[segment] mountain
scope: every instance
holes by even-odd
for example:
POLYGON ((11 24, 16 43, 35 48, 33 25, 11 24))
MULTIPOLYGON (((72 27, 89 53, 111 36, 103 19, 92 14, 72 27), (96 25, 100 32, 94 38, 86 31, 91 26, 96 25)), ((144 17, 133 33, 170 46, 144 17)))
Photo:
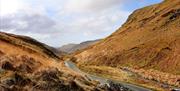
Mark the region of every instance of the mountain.
POLYGON ((75 46, 79 44, 66 44, 68 45, 64 45, 57 49, 59 50, 67 53, 71 53, 71 49, 75 46))
POLYGON ((130 67, 136 69, 146 69, 144 70, 152 69, 160 71, 177 75, 180 75, 180 0, 165 0, 161 3, 149 6, 136 10, 132 13, 124 24, 115 32, 113 34, 94 45, 81 52, 75 56, 80 64, 93 65, 102 65, 114 67, 130 67))
POLYGON ((84 77, 77 73, 73 71, 68 69, 64 64, 63 60, 52 51, 53 48, 46 45, 37 41, 36 40, 29 37, 10 34, 2 32, 0 32, 0 91, 96 91, 94 90, 101 91, 105 91, 101 88, 97 87, 99 83, 87 80, 88 79, 84 77))
POLYGON ((93 40, 91 41, 86 41, 79 44, 68 44, 63 46, 59 48, 59 50, 67 53, 74 53, 76 51, 84 49, 98 42, 99 41, 101 40, 93 40))

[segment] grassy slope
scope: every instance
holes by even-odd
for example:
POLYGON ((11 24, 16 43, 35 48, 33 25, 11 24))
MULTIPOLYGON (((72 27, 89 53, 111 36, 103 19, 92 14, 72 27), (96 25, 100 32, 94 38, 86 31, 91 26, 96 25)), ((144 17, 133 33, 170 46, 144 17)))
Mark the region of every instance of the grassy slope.
POLYGON ((111 67, 103 66, 89 66, 79 65, 80 69, 87 73, 96 75, 102 77, 118 81, 128 83, 134 84, 138 86, 140 86, 151 89, 154 91, 168 91, 172 88, 171 87, 167 88, 163 88, 162 85, 163 84, 158 83, 155 81, 153 81, 139 77, 139 75, 133 74, 129 72, 119 69, 111 67))
POLYGON ((41 53, 41 54, 50 58, 53 58, 58 60, 60 59, 59 56, 58 56, 54 53, 53 53, 51 49, 52 49, 52 48, 48 46, 33 39, 29 37, 24 36, 20 36, 6 33, 0 32, 0 37, 2 42, 3 41, 9 43, 11 43, 13 45, 18 46, 27 50, 28 52, 28 50, 32 52, 41 53))
POLYGON ((0 32, 0 90, 5 91, 46 91, 44 90, 53 91, 60 91, 58 90, 67 91, 71 91, 69 90, 78 91, 87 91, 85 90, 91 91, 96 88, 97 84, 97 83, 92 82, 88 81, 83 77, 77 73, 73 72, 65 67, 62 60, 57 56, 50 50, 49 50, 47 46, 35 40, 28 37, 23 36, 19 36, 0 32))
POLYGON ((132 67, 138 69, 142 68, 147 69, 153 69, 174 74, 180 74, 180 30, 180 1, 178 0, 165 0, 165 1, 159 4, 148 6, 141 9, 136 10, 133 14, 131 14, 125 24, 114 33, 110 36, 95 45, 90 47, 76 55, 78 59, 79 63, 82 63, 90 65, 105 65, 115 67, 119 67, 123 66, 128 67, 132 67))

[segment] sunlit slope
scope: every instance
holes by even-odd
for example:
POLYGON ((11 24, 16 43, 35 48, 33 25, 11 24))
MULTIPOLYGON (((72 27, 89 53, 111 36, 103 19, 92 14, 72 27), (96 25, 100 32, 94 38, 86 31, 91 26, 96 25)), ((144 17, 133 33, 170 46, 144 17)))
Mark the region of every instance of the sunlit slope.
POLYGON ((149 6, 139 9, 133 12, 129 17, 125 24, 124 24, 114 33, 97 44, 93 46, 88 48, 82 52, 76 55, 80 64, 81 63, 92 65, 106 65, 116 67, 123 66, 137 68, 151 69, 155 69, 160 71, 167 72, 175 74, 180 74, 180 0, 166 0, 161 3, 149 6))
POLYGON ((64 66, 63 60, 52 51, 52 48, 33 39, 28 37, 15 35, 6 33, 0 32, 0 91, 94 91, 94 89, 99 89, 100 91, 104 91, 104 90, 97 87, 98 83, 97 82, 93 82, 86 79, 78 73, 74 72, 70 70, 64 66))
POLYGON ((6 33, 0 32, 0 41, 16 46, 22 49, 31 53, 31 52, 34 53, 38 53, 42 55, 43 56, 56 59, 58 60, 59 58, 54 52, 53 54, 52 47, 50 47, 45 44, 39 42, 34 39, 31 38, 26 36, 20 36, 6 33))

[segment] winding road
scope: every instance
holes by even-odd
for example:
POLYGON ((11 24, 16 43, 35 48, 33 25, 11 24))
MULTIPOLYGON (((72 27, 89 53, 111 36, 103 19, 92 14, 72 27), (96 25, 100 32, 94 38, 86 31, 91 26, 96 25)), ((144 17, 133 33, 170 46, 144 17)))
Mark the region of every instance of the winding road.
POLYGON ((67 67, 72 70, 81 74, 91 79, 91 80, 95 80, 100 82, 101 85, 107 84, 108 86, 109 82, 110 81, 111 81, 115 83, 119 83, 125 87, 130 89, 134 91, 153 91, 149 89, 143 87, 137 86, 133 84, 126 83, 112 80, 108 79, 93 75, 86 73, 80 70, 73 62, 69 61, 66 61, 64 62, 66 66, 67 67))

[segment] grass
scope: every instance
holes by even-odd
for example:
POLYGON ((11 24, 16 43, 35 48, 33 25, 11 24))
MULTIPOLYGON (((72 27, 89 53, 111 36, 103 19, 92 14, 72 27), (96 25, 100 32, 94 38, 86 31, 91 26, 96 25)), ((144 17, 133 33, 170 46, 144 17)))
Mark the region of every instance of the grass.
POLYGON ((34 39, 28 37, 15 35, 11 34, 4 33, 0 32, 0 40, 5 42, 8 43, 12 44, 13 45, 21 47, 23 49, 33 53, 42 53, 40 54, 44 56, 44 57, 48 56, 49 58, 53 58, 58 60, 60 59, 56 54, 51 51, 53 50, 50 50, 50 47, 44 44, 39 42, 34 39))
POLYGON ((120 69, 106 66, 87 66, 79 65, 79 68, 85 72, 89 73, 90 74, 96 75, 102 77, 114 80, 122 82, 124 82, 132 84, 139 86, 140 86, 151 89, 155 91, 169 91, 159 86, 159 83, 156 83, 156 82, 144 79, 141 78, 135 75, 128 72, 126 72, 120 69))

